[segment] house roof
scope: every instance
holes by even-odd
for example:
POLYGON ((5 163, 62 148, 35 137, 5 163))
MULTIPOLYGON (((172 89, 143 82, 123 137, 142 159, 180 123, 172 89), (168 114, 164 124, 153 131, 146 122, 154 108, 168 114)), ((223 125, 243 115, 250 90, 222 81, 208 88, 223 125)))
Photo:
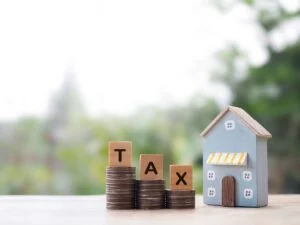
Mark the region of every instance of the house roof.
POLYGON ((218 114, 216 118, 207 126, 201 134, 202 137, 205 137, 214 126, 229 112, 231 112, 240 118, 243 123, 255 134, 260 137, 269 138, 273 137, 272 136, 271 133, 267 130, 260 124, 247 113, 247 112, 240 108, 232 106, 228 106, 228 107, 218 114))

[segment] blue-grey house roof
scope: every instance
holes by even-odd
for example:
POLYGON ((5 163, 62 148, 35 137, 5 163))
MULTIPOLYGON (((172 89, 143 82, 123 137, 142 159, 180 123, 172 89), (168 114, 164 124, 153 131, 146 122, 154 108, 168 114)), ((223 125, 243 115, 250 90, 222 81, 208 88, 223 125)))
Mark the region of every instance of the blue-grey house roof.
POLYGON ((201 134, 202 137, 205 137, 209 132, 219 121, 221 119, 229 112, 231 112, 237 116, 254 134, 260 137, 267 138, 271 138, 272 136, 270 132, 248 114, 247 112, 240 108, 232 106, 228 106, 228 107, 218 114, 216 118, 207 126, 201 134))

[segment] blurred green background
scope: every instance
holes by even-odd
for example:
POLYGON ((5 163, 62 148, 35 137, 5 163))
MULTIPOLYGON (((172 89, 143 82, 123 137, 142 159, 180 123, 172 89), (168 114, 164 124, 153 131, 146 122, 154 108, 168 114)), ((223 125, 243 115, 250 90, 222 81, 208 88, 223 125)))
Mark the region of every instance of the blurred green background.
MULTIPOLYGON (((80 92, 72 76, 67 76, 62 86, 53 95, 49 103, 51 109, 46 113, 44 117, 24 116, 14 120, 2 120, 0 126, 0 194, 105 194, 105 168, 107 164, 107 142, 113 140, 129 140, 133 142, 133 164, 138 167, 139 153, 164 153, 165 177, 167 181, 168 165, 178 163, 191 163, 194 167, 194 180, 197 193, 202 193, 202 151, 200 133, 219 112, 225 106, 219 104, 215 99, 202 95, 201 89, 191 99, 183 104, 174 104, 164 107, 152 105, 138 107, 135 112, 128 115, 118 116, 110 114, 104 114, 97 117, 89 116, 81 99, 80 92)), ((273 136, 269 143, 269 193, 300 193, 300 36, 299 27, 300 13, 299 8, 288 9, 276 1, 268 1, 268 4, 257 7, 256 1, 247 0, 243 1, 213 1, 213 7, 225 15, 236 4, 241 4, 253 10, 256 23, 263 37, 268 37, 277 32, 284 34, 291 29, 299 30, 291 40, 287 40, 280 46, 274 46, 271 38, 264 38, 262 42, 268 58, 258 66, 249 62, 249 56, 233 42, 228 42, 226 46, 214 55, 216 64, 210 74, 211 82, 223 84, 230 90, 231 96, 229 104, 242 107, 269 130, 273 136), (295 25, 286 28, 291 22, 295 25)))

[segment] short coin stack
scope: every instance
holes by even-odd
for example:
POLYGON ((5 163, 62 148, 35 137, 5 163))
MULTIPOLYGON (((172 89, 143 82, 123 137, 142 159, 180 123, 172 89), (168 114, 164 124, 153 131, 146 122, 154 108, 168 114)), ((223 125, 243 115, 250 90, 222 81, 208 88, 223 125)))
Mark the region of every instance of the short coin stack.
POLYGON ((107 200, 106 203, 107 209, 135 209, 135 188, 136 176, 135 167, 107 167, 106 172, 106 196, 107 200))
POLYGON ((195 208, 195 190, 166 190, 166 208, 171 209, 190 209, 195 208))
POLYGON ((137 204, 137 208, 140 209, 161 209, 165 208, 165 196, 164 192, 165 187, 164 180, 138 180, 137 183, 136 193, 137 199, 136 198, 137 204))
POLYGON ((192 173, 192 166, 190 165, 170 165, 169 172, 170 170, 170 190, 166 190, 165 192, 166 196, 166 208, 171 209, 188 209, 195 208, 195 190, 193 190, 192 173))

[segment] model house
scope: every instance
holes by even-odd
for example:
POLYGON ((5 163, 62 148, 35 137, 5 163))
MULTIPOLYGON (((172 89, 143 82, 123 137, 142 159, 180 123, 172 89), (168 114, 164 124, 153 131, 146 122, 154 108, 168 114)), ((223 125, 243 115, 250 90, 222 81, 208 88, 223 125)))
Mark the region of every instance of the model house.
POLYGON ((203 138, 203 191, 204 203, 210 205, 236 206, 247 207, 261 207, 268 205, 268 171, 267 148, 267 140, 273 136, 267 130, 242 109, 237 107, 229 106, 216 117, 201 134, 203 138))

